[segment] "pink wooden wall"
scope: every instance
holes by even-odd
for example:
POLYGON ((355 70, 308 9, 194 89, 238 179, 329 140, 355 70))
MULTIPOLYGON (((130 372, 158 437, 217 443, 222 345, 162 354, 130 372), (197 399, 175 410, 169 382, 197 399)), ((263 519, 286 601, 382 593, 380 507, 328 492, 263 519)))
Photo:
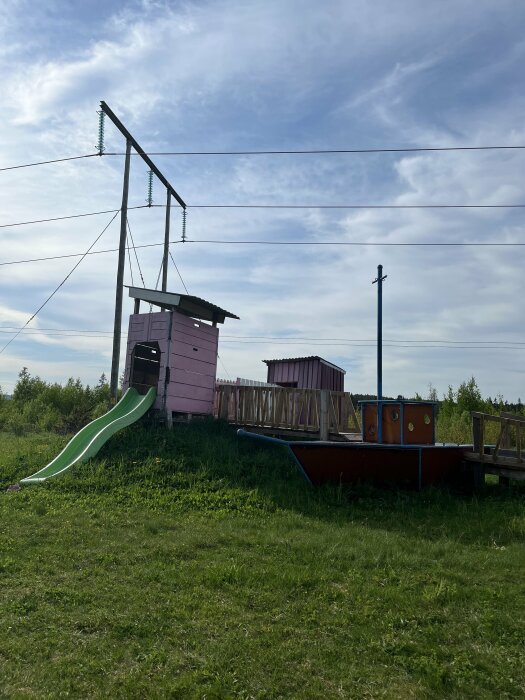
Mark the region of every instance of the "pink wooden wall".
POLYGON ((170 312, 159 312, 143 314, 134 314, 130 316, 125 370, 123 388, 127 389, 130 384, 131 360, 133 348, 138 341, 147 342, 158 341, 161 354, 159 379, 155 408, 162 408, 165 388, 166 368, 170 367, 170 380, 166 388, 166 410, 186 413, 211 414, 213 410, 218 342, 218 328, 174 311, 172 315, 171 341, 168 343, 170 312), (167 361, 168 345, 170 346, 169 361, 167 361))
POLYGON ((344 391, 344 372, 336 367, 325 364, 317 357, 308 358, 292 359, 285 361, 268 361, 267 382, 275 384, 296 384, 298 388, 328 389, 334 391, 344 391))

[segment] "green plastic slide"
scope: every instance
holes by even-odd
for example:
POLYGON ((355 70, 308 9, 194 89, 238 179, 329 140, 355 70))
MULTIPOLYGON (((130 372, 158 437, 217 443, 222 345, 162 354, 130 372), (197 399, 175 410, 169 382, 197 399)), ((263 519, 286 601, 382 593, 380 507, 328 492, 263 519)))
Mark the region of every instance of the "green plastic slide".
POLYGON ((71 440, 57 457, 45 467, 34 474, 21 480, 22 484, 42 482, 51 477, 57 476, 77 463, 82 463, 95 456, 101 448, 113 434, 121 429, 130 425, 142 417, 153 404, 156 397, 156 389, 152 386, 145 395, 141 395, 133 388, 128 389, 122 398, 109 412, 90 423, 80 430, 71 440))

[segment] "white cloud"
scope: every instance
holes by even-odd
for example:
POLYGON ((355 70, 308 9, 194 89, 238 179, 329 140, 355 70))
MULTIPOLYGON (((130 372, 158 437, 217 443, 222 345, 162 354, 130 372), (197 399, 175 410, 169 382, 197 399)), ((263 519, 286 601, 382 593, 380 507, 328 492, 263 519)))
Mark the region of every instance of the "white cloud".
MULTIPOLYGON (((5 50, 0 55, 7 99, 0 155, 5 165, 94 151, 98 100, 105 99, 148 150, 178 150, 470 144, 524 143, 521 59, 523 46, 515 4, 457 1, 430 6, 409 0, 399 4, 335 1, 327 3, 279 2, 138 3, 106 6, 103 27, 70 19, 59 1, 23 26, 24 3, 11 3, 0 19, 5 50), (69 28, 74 39, 51 48, 54 33, 62 39, 69 28), (491 51, 492 70, 483 70, 491 51)), ((357 339, 375 337, 375 288, 371 284, 378 262, 385 264, 385 338, 503 340, 520 338, 521 248, 305 247, 189 244, 172 249, 189 290, 242 316, 220 331, 225 334, 357 339)), ((187 202, 198 203, 339 204, 511 203, 525 201, 521 151, 425 155, 223 158, 154 158, 187 202)), ((189 210, 188 235, 192 239, 405 242, 524 240, 521 215, 504 210, 399 211, 274 210, 189 210)), ((109 157, 1 173, 0 223, 120 207, 123 159, 109 157)), ((516 399, 520 352, 506 350, 499 365, 491 351, 385 348, 385 390, 390 394, 424 392, 430 380, 440 391, 474 373, 487 393, 502 392, 516 399)), ((116 259, 115 253, 87 257, 31 326, 111 330, 116 259)), ((2 357, 0 384, 14 380, 22 364, 49 379, 79 375, 92 384, 107 367, 110 344, 105 339, 59 338, 46 332, 13 343, 2 357)), ((265 378, 264 357, 320 353, 348 368, 347 389, 373 392, 375 384, 375 347, 282 345, 270 340, 265 345, 221 344, 221 356, 231 374, 265 378)), ((2 230, 2 261, 84 252, 111 216, 104 216, 2 230)), ((22 325, 75 264, 76 258, 1 268, 0 325, 22 325)), ((131 230, 138 245, 163 240, 163 210, 130 211, 131 230)), ((132 159, 131 204, 144 204, 147 168, 136 158, 132 159)), ((155 286, 162 250, 155 248, 139 251, 146 286, 155 286)), ((122 138, 108 122, 106 141, 108 150, 122 151, 122 138)), ((109 248, 118 245, 118 219, 96 247, 109 248)), ((172 239, 180 237, 180 214, 173 208, 172 239)), ((170 268, 170 286, 182 287, 174 270, 170 268)), ((160 186, 155 185, 155 202, 165 202, 160 186)))

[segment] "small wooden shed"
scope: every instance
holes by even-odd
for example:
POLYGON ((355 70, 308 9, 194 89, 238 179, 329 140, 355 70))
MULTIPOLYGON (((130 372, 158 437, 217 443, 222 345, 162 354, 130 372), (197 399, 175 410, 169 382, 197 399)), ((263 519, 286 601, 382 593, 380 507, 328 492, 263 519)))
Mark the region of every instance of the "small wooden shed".
POLYGON ((333 391, 344 391, 344 380, 345 370, 318 356, 309 356, 307 357, 269 360, 263 360, 267 365, 267 382, 285 387, 300 388, 325 389, 333 391))
POLYGON ((154 407, 171 415, 175 412, 190 414, 212 414, 214 401, 219 331, 217 325, 224 323, 226 318, 239 319, 236 315, 197 297, 129 286, 129 296, 135 300, 134 314, 130 315, 123 389, 133 387, 144 395, 151 386, 157 386, 157 397, 154 407), (140 313, 140 301, 150 304, 150 312, 140 313), (152 306, 160 307, 160 311, 151 311, 152 306))

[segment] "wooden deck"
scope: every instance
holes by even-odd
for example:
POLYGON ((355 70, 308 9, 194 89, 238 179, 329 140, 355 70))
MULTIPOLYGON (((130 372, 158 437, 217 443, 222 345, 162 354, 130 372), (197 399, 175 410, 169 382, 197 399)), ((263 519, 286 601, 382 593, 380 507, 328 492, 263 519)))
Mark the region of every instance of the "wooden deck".
POLYGON ((248 386, 224 384, 218 384, 215 393, 215 415, 235 425, 249 427, 263 433, 284 433, 305 436, 346 440, 361 433, 361 428, 349 393, 334 391, 311 389, 286 388, 274 386, 248 386))
POLYGON ((481 471, 480 478, 487 473, 499 476, 501 483, 507 483, 511 480, 525 480, 525 461, 523 455, 523 439, 525 435, 525 417, 504 413, 499 416, 495 416, 479 412, 472 412, 473 434, 473 451, 464 453, 465 459, 478 465, 481 471), (485 444, 489 435, 495 437, 495 444, 485 444))

